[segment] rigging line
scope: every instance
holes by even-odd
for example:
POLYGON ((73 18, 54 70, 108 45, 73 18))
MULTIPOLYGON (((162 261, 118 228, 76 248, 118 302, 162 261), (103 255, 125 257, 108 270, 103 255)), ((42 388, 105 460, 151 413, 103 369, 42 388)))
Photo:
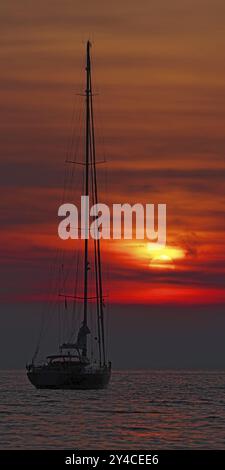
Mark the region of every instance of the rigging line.
POLYGON ((60 304, 58 301, 57 305, 58 321, 58 345, 62 344, 61 343, 61 336, 60 321, 60 304))
POLYGON ((107 304, 107 352, 109 355, 110 343, 110 327, 111 323, 110 320, 111 322, 110 306, 108 302, 107 304))
MULTIPOLYGON (((68 150, 66 156, 66 160, 72 157, 74 153, 78 153, 78 151, 80 144, 81 126, 82 118, 81 120, 82 110, 80 106, 79 110, 77 114, 77 118, 76 123, 74 117, 73 119, 71 143, 70 144, 70 148, 68 145, 68 150), (75 140, 75 135, 77 129, 77 137, 75 140)), ((62 201, 63 203, 66 199, 67 194, 71 190, 74 168, 68 168, 68 165, 65 165, 65 171, 64 182, 63 195, 62 201)), ((74 116, 75 114, 75 104, 74 106, 74 116)))
MULTIPOLYGON (((110 306, 109 302, 107 302, 106 315, 106 331, 107 351, 107 358, 109 353, 110 333, 109 335, 110 329, 110 306)), ((106 258, 105 269, 106 283, 107 289, 106 287, 107 296, 109 297, 110 276, 109 261, 108 257, 107 256, 106 258)), ((108 193, 109 195, 108 186, 108 165, 104 168, 105 172, 105 190, 106 198, 108 201, 108 193)))
POLYGON ((32 362, 33 364, 36 359, 39 352, 41 342, 43 335, 43 329, 44 325, 43 322, 43 318, 42 316, 42 321, 41 328, 39 334, 38 340, 36 346, 36 348, 33 355, 32 360, 32 362))
POLYGON ((68 140, 67 145, 66 156, 68 156, 70 152, 73 145, 74 134, 73 131, 74 129, 75 113, 76 106, 75 105, 77 100, 77 96, 75 93, 74 98, 72 112, 71 120, 70 125, 70 130, 71 128, 69 135, 70 133, 70 138, 68 140))
POLYGON ((42 340, 43 340, 47 332, 48 327, 51 319, 52 317, 53 312, 55 308, 55 304, 56 306, 57 304, 56 298, 53 302, 52 300, 51 308, 52 307, 50 311, 49 310, 49 314, 46 322, 45 329, 45 331, 43 331, 42 340))
MULTIPOLYGON (((75 104, 73 108, 71 127, 71 136, 68 140, 66 155, 66 159, 69 158, 70 152, 71 143, 73 138, 74 131, 73 127, 73 123, 75 111, 75 104)), ((64 176, 64 180, 62 198, 62 204, 65 200, 66 194, 66 189, 68 181, 69 175, 68 177, 70 169, 69 170, 65 164, 64 176)))
MULTIPOLYGON (((47 298, 47 300, 43 300, 42 302, 41 313, 41 323, 37 340, 35 352, 33 356, 33 361, 37 358, 40 349, 41 343, 44 337, 44 330, 45 330, 48 318, 46 315, 46 310, 49 310, 52 301, 51 298, 47 298)), ((59 256, 59 248, 57 248, 54 254, 54 258, 50 260, 47 271, 48 275, 48 282, 46 290, 45 288, 45 293, 47 293, 51 294, 53 290, 53 280, 52 273, 55 268, 57 264, 57 260, 59 256)))
MULTIPOLYGON (((80 253, 78 250, 76 258, 76 266, 75 281, 74 290, 74 294, 76 297, 78 290, 78 282, 79 264, 80 253)), ((71 332, 73 332, 74 325, 74 321, 76 313, 76 308, 77 304, 76 299, 74 299, 73 304, 72 314, 71 325, 71 332)))
MULTIPOLYGON (((98 268, 97 247, 97 242, 95 238, 94 241, 94 254, 95 276, 95 283, 96 293, 97 301, 96 299, 97 321, 98 338, 99 360, 101 366, 102 361, 101 340, 100 318, 99 291, 99 277, 98 268)), ((92 200, 93 206, 96 202, 95 198, 94 177, 93 170, 93 166, 92 164, 91 170, 92 195, 92 200)), ((93 165, 94 164, 93 160, 92 141, 92 134, 90 131, 90 149, 91 161, 93 165)))
MULTIPOLYGON (((66 308, 64 308, 64 312, 62 324, 63 334, 63 339, 65 336, 66 321, 66 317, 65 312, 66 308)), ((64 290, 65 290, 65 286, 64 271, 64 264, 62 264, 61 267, 61 274, 60 272, 62 279, 62 285, 64 290)), ((67 303, 67 297, 65 294, 64 299, 65 303, 67 303)), ((61 287, 61 283, 60 281, 60 285, 61 287)), ((67 305, 66 306, 67 308, 67 305)))
MULTIPOLYGON (((64 272, 63 283, 64 290, 66 290, 65 288, 65 284, 69 281, 69 277, 73 270, 76 263, 75 263, 77 256, 77 252, 78 251, 74 250, 73 255, 69 260, 69 262, 66 261, 68 260, 65 260, 63 274, 64 272), (66 266, 68 262, 68 266, 66 270, 65 269, 65 264, 66 266)), ((69 253, 67 254, 67 258, 70 254, 70 250, 69 253)))
MULTIPOLYGON (((75 265, 76 267, 78 257, 79 255, 80 250, 78 249, 76 250, 74 250, 73 257, 69 257, 69 261, 67 263, 67 260, 64 260, 64 276, 63 283, 65 286, 65 283, 69 281, 69 278, 74 268, 75 265), (66 268, 65 270, 65 266, 68 266, 67 270, 66 268)), ((67 259, 70 254, 70 250, 68 255, 67 253, 67 259)))
POLYGON ((91 361, 93 361, 93 335, 94 329, 93 320, 93 316, 92 305, 90 305, 90 313, 91 329, 91 333, 90 337, 91 336, 90 340, 91 344, 91 361))
POLYGON ((77 304, 76 299, 78 287, 78 280, 79 264, 80 256, 80 252, 79 250, 77 255, 76 272, 75 278, 74 293, 74 298, 72 314, 71 329, 71 334, 69 340, 71 341, 74 335, 75 331, 75 325, 72 323, 75 323, 76 317, 76 310, 77 304))
MULTIPOLYGON (((74 157, 77 158, 78 153, 80 145, 81 136, 82 132, 81 131, 82 123, 81 114, 83 117, 83 114, 81 110, 80 109, 79 120, 79 125, 77 126, 78 130, 78 133, 76 143, 76 147, 73 149, 71 153, 71 158, 70 155, 67 159, 67 160, 74 157)), ((76 184, 73 184, 74 173, 77 180, 78 180, 78 174, 79 173, 75 172, 75 167, 74 164, 71 168, 70 178, 68 182, 68 187, 71 192, 75 194, 76 188, 76 184)))
MULTIPOLYGON (((81 165, 85 166, 86 164, 82 162, 78 161, 66 160, 65 163, 69 163, 74 164, 81 165)), ((96 165, 99 164, 104 164, 106 163, 105 160, 101 160, 103 161, 98 161, 95 163, 96 165)), ((92 163, 88 163, 89 166, 94 164, 92 163)))
POLYGON ((99 141, 102 149, 102 153, 103 159, 107 164, 107 156, 106 148, 105 135, 103 131, 102 132, 103 126, 103 119, 104 113, 102 109, 102 104, 101 97, 98 97, 95 101, 98 112, 97 130, 99 135, 99 141))
MULTIPOLYGON (((58 296, 61 297, 65 297, 74 299, 75 297, 75 296, 70 294, 64 293, 59 293, 58 296)), ((92 300, 98 298, 95 296, 88 296, 87 298, 88 300, 92 300)), ((76 299, 84 300, 84 297, 80 296, 76 296, 76 299)))
POLYGON ((71 129, 70 138, 68 142, 67 152, 66 153, 66 160, 70 158, 70 155, 72 155, 74 150, 78 145, 79 137, 80 133, 77 134, 77 138, 75 138, 76 134, 76 130, 80 128, 81 112, 82 112, 81 107, 78 107, 78 113, 75 113, 76 107, 76 105, 78 102, 77 98, 75 98, 73 106, 73 112, 72 116, 71 129), (76 119, 75 121, 75 117, 76 115, 76 119))

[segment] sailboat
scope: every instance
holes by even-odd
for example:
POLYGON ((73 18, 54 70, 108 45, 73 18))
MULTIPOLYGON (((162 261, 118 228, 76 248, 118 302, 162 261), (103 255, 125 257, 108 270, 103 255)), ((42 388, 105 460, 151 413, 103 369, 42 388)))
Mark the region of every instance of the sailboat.
MULTIPOLYGON (((84 244, 83 249, 83 270, 82 275, 83 279, 82 314, 82 320, 77 332, 75 342, 66 341, 59 345, 59 349, 56 354, 50 354, 42 363, 36 363, 36 353, 31 362, 27 367, 27 376, 30 382, 38 389, 100 389, 106 387, 110 381, 111 371, 111 362, 107 361, 106 355, 105 338, 104 309, 104 302, 102 284, 102 269, 100 243, 99 237, 94 242, 95 302, 94 306, 96 323, 96 329, 97 357, 93 357, 89 343, 89 338, 92 332, 89 322, 91 309, 93 314, 93 298, 89 294, 89 272, 90 268, 89 255, 89 240, 87 236, 82 242, 84 244), (92 302, 92 305, 90 309, 90 302, 92 302)), ((84 170, 85 195, 88 196, 92 192, 91 196, 94 203, 98 204, 98 193, 95 148, 95 135, 93 109, 93 101, 91 63, 91 57, 90 53, 91 43, 87 40, 86 49, 86 65, 85 114, 85 125, 84 170)))

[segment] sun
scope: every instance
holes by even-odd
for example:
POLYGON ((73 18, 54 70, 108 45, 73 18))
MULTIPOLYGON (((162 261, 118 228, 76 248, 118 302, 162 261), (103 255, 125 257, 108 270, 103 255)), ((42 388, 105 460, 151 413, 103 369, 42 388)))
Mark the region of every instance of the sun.
POLYGON ((179 269, 179 264, 178 262, 186 257, 186 251, 185 249, 175 245, 171 245, 161 246, 156 243, 146 241, 142 242, 126 240, 126 242, 117 241, 119 242, 114 245, 114 249, 122 255, 126 262, 130 260, 131 263, 137 263, 141 266, 148 269, 157 269, 168 270, 179 269))
POLYGON ((173 263, 173 259, 169 256, 165 254, 160 254, 162 255, 154 256, 152 259, 149 266, 154 268, 167 269, 174 269, 175 267, 175 265, 173 263))
POLYGON ((183 249, 178 247, 172 246, 170 246, 160 247, 151 243, 147 243, 147 249, 149 253, 150 257, 150 261, 149 266, 150 268, 167 269, 175 269, 175 260, 184 258, 185 257, 185 253, 183 249))

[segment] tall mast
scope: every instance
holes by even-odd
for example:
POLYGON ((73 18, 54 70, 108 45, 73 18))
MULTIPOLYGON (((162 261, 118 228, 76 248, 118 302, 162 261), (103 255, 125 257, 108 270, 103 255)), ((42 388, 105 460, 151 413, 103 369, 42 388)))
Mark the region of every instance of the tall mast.
MULTIPOLYGON (((101 335, 99 331, 99 334, 101 337, 101 342, 103 357, 103 364, 107 363, 106 362, 105 347, 104 320, 103 298, 102 281, 101 258, 100 245, 100 241, 101 240, 97 239, 96 244, 97 244, 96 257, 96 270, 98 278, 98 287, 99 307, 100 313, 99 311, 101 330, 101 335)), ((92 87, 91 70, 90 73, 90 87, 91 91, 90 98, 90 111, 91 111, 90 115, 91 119, 90 118, 92 141, 92 155, 93 165, 94 187, 94 194, 95 204, 98 204, 97 176, 96 171, 96 163, 95 142, 94 121, 93 108, 92 91, 92 87)), ((100 341, 100 336, 98 340, 100 341)))
MULTIPOLYGON (((89 197, 89 163, 90 129, 90 49, 91 45, 90 41, 87 41, 86 60, 86 88, 85 92, 86 98, 86 138, 85 161, 85 195, 89 197)), ((84 252, 84 309, 83 324, 85 328, 87 325, 87 318, 88 296, 88 237, 86 233, 84 252)), ((87 337, 85 334, 84 341, 84 346, 82 351, 82 355, 87 357, 87 337)))

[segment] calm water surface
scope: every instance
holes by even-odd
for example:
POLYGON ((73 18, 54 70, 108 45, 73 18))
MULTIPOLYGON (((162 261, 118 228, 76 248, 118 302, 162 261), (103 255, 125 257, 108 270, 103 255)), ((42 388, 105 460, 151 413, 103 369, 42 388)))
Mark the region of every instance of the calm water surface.
POLYGON ((29 384, 24 371, 0 371, 0 449, 54 449, 58 448, 83 449, 179 449, 197 448, 206 449, 225 449, 225 372, 155 371, 114 371, 109 389, 99 391, 38 391, 29 384))

